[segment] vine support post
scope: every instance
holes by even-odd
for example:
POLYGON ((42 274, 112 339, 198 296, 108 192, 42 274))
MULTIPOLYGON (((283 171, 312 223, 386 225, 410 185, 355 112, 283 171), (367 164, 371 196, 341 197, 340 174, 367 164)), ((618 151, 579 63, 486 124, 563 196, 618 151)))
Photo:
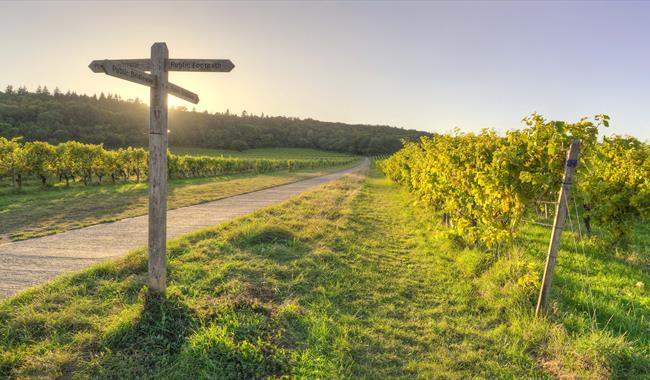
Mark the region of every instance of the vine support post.
POLYGON ((568 211, 568 199, 573 179, 576 169, 578 161, 580 146, 580 140, 574 139, 568 151, 562 185, 560 189, 554 222, 551 234, 548 253, 540 291, 535 313, 536 317, 540 317, 547 306, 556 262, 557 254, 559 248, 561 235, 565 222, 568 211))

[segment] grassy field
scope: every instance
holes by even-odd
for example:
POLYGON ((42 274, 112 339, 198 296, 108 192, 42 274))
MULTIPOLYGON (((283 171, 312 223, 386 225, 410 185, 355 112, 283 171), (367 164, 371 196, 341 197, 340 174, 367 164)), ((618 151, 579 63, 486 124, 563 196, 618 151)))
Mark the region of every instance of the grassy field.
MULTIPOLYGON (((45 190, 40 186, 25 187, 20 193, 8 191, 0 195, 0 241, 18 240, 55 233, 86 226, 146 214, 148 205, 148 187, 146 183, 118 183, 99 186, 72 186, 68 188, 61 186, 52 187, 45 190)), ((168 198, 168 207, 172 209, 191 205, 292 182, 329 173, 350 166, 346 165, 324 169, 302 170, 293 172, 283 171, 257 175, 250 173, 203 178, 175 179, 169 181, 168 198)))
POLYGON ((469 378, 544 379, 557 377, 593 379, 646 377, 650 368, 650 297, 644 285, 650 282, 646 244, 641 240, 625 250, 607 251, 589 241, 573 244, 573 237, 566 233, 556 274, 550 316, 540 321, 532 317, 549 231, 530 226, 515 248, 497 255, 464 248, 445 238, 437 215, 414 203, 411 196, 372 170, 370 177, 351 176, 288 202, 235 221, 186 236, 169 243, 169 293, 167 299, 145 301, 146 260, 142 249, 117 262, 110 262, 23 293, 0 304, 0 377, 156 378, 179 379, 186 377, 232 379, 297 377, 308 378, 425 378, 462 379, 469 378))
POLYGON ((260 148, 241 151, 224 150, 201 148, 171 147, 170 149, 173 154, 182 155, 194 155, 217 156, 240 158, 256 158, 279 159, 300 159, 319 158, 350 157, 354 155, 349 154, 322 150, 301 148, 260 148))

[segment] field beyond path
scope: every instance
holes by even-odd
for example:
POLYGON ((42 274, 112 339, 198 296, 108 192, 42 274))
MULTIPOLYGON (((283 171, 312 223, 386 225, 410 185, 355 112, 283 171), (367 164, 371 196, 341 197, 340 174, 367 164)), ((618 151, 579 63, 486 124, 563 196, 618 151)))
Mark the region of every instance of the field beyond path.
MULTIPOLYGON (((96 225, 52 235, 4 244, 0 245, 0 298, 5 298, 23 289, 49 280, 63 273, 77 271, 101 261, 122 256, 131 250, 147 245, 147 215, 124 219, 115 222, 96 225)), ((168 223, 167 232, 170 239, 195 230, 220 223, 285 200, 315 186, 337 179, 346 174, 357 171, 368 166, 368 160, 364 159, 362 163, 354 167, 326 175, 196 205, 168 211, 168 223)))

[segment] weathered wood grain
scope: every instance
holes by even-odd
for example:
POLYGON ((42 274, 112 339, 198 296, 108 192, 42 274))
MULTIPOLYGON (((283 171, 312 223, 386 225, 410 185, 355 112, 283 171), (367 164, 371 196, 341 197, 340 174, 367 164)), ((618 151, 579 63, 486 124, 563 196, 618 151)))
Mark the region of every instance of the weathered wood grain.
POLYGON ((166 289, 166 221, 167 199, 167 119, 168 113, 166 84, 169 77, 164 66, 169 54, 168 49, 165 43, 154 43, 151 48, 152 75, 157 79, 157 84, 150 91, 150 123, 149 146, 149 219, 148 239, 149 253, 149 292, 163 294, 166 289))

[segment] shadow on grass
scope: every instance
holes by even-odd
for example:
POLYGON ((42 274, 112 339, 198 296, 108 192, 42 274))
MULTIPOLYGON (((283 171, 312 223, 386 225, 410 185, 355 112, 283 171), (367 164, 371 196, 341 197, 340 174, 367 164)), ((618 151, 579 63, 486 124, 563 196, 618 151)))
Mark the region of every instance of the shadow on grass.
POLYGON ((89 221, 104 221, 111 220, 146 200, 147 188, 138 188, 125 192, 107 191, 116 187, 111 185, 107 189, 91 189, 68 194, 38 196, 33 199, 15 203, 10 212, 5 215, 0 215, 0 234, 9 234, 14 239, 20 239, 27 238, 34 233, 41 236, 44 232, 55 233, 59 231, 82 226, 89 221))
POLYGON ((110 331, 103 339, 102 345, 106 352, 99 365, 98 375, 114 378, 142 378, 149 377, 163 368, 172 365, 181 349, 186 342, 188 336, 199 327, 199 320, 195 312, 190 309, 181 299, 174 295, 166 297, 148 295, 141 312, 133 318, 126 321, 110 331))
MULTIPOLYGON (((648 307, 650 297, 645 287, 650 283, 650 276, 645 267, 647 252, 640 251, 636 260, 628 260, 626 256, 633 253, 634 246, 606 249, 595 241, 574 242, 570 234, 563 237, 563 243, 553 284, 552 298, 557 304, 559 312, 555 316, 575 338, 581 340, 581 351, 595 351, 607 358, 608 366, 616 378, 625 378, 628 373, 636 375, 650 371, 650 311, 648 307)), ((541 252, 546 247, 541 241, 528 247, 541 252)))

